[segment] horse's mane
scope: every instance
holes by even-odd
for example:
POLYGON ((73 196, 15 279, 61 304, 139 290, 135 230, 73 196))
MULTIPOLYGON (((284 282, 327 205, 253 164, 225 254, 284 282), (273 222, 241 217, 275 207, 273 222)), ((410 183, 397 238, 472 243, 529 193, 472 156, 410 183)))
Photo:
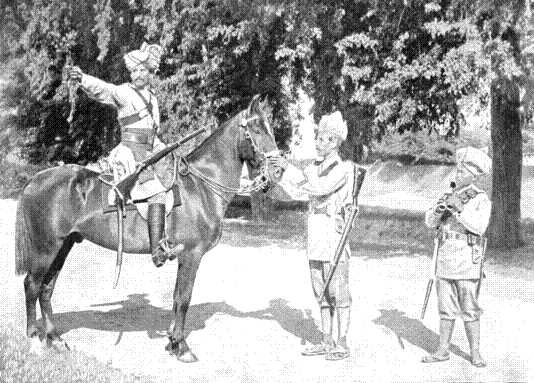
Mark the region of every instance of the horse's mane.
POLYGON ((210 146, 213 142, 217 142, 220 136, 224 134, 229 126, 237 123, 236 120, 241 117, 242 112, 239 112, 234 116, 224 122, 219 126, 206 138, 192 151, 187 155, 187 159, 190 160, 194 159, 202 155, 202 153, 198 153, 203 151, 206 146, 210 146))

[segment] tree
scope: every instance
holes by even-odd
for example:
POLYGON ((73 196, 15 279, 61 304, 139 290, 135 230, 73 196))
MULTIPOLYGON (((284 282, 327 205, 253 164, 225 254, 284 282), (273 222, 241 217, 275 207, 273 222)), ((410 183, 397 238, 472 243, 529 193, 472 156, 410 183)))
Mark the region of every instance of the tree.
POLYGON ((492 192, 492 209, 488 233, 489 245, 493 247, 516 248, 523 244, 521 233, 521 211, 520 207, 521 195, 522 145, 521 128, 531 118, 529 97, 520 98, 521 88, 527 88, 527 95, 532 87, 531 71, 534 57, 532 50, 533 19, 530 12, 530 0, 507 2, 502 1, 492 2, 482 2, 479 16, 487 32, 487 46, 491 57, 494 76, 491 86, 491 130, 493 159, 492 192))

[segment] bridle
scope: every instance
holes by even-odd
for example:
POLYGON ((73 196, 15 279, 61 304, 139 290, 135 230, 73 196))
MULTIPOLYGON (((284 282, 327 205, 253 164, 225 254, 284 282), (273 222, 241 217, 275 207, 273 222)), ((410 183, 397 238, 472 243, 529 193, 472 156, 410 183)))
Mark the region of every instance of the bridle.
POLYGON ((242 194, 246 194, 267 189, 272 181, 269 170, 269 167, 267 159, 271 152, 266 153, 262 151, 249 130, 249 123, 261 118, 256 115, 251 117, 244 117, 240 122, 240 128, 244 138, 249 142, 252 148, 254 161, 259 157, 260 168, 258 173, 253 180, 251 184, 246 186, 237 188, 224 185, 204 174, 199 170, 187 163, 185 159, 181 159, 181 164, 180 175, 190 174, 196 177, 206 184, 210 189, 223 198, 229 200, 223 193, 242 194))

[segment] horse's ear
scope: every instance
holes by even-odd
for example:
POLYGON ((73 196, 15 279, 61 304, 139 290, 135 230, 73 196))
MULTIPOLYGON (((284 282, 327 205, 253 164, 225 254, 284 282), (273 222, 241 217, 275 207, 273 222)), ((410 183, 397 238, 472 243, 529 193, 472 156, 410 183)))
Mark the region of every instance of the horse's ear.
POLYGON ((260 99, 260 95, 256 94, 252 99, 249 104, 248 110, 249 114, 253 114, 257 113, 262 110, 261 109, 260 105, 261 101, 260 99))
POLYGON ((262 97, 262 100, 259 106, 261 110, 266 111, 270 104, 269 101, 269 97, 268 95, 264 95, 266 96, 262 97))

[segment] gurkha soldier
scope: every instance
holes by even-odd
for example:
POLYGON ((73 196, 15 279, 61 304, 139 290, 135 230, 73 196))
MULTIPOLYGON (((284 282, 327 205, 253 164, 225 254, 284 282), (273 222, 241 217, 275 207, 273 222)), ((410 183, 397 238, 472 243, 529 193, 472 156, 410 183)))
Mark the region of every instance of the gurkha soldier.
MULTIPOLYGON (((158 69, 162 52, 161 46, 155 44, 151 45, 144 43, 140 49, 130 52, 124 56, 124 60, 131 77, 131 82, 119 85, 110 84, 92 76, 83 73, 79 67, 70 67, 69 72, 70 79, 79 82, 82 90, 86 92, 88 96, 97 101, 112 106, 117 109, 119 123, 121 127, 121 143, 111 151, 109 158, 113 165, 116 178, 130 174, 135 170, 136 163, 143 160, 149 155, 166 147, 158 137, 160 126, 159 108, 154 92, 150 89, 149 82, 151 74, 158 69)), ((183 249, 182 243, 170 250, 165 238, 165 188, 156 173, 162 174, 151 168, 142 172, 139 178, 139 184, 148 196, 148 230, 153 263, 158 267, 162 266, 171 253, 177 253, 183 249)))
POLYGON ((281 159, 276 165, 286 169, 283 177, 302 191, 308 194, 310 199, 308 221, 307 250, 313 291, 320 307, 323 338, 321 344, 309 346, 301 353, 306 356, 317 355, 326 355, 326 360, 340 360, 348 357, 350 353, 347 343, 347 336, 350 320, 351 297, 349 290, 349 268, 350 248, 346 246, 324 298, 319 301, 325 286, 325 280, 330 270, 343 227, 346 210, 352 201, 351 189, 353 184, 354 170, 352 164, 341 160, 337 152, 340 145, 347 137, 347 127, 339 111, 322 117, 316 134, 315 145, 320 159, 307 167, 303 172, 281 159), (337 342, 333 340, 334 314, 337 314, 337 342))
POLYGON ((440 319, 440 343, 436 352, 423 358, 421 362, 428 363, 445 361, 449 359, 449 347, 456 317, 460 316, 463 320, 471 354, 471 363, 477 367, 485 367, 486 363, 482 357, 479 350, 480 336, 480 316, 482 312, 478 302, 478 292, 482 277, 482 266, 486 240, 483 236, 489 222, 491 203, 486 193, 472 183, 479 176, 489 172, 491 165, 491 159, 479 149, 469 147, 457 150, 457 166, 454 189, 447 193, 433 206, 426 213, 425 222, 428 227, 438 229, 437 233, 439 240, 436 268, 436 277, 438 304, 440 319))

